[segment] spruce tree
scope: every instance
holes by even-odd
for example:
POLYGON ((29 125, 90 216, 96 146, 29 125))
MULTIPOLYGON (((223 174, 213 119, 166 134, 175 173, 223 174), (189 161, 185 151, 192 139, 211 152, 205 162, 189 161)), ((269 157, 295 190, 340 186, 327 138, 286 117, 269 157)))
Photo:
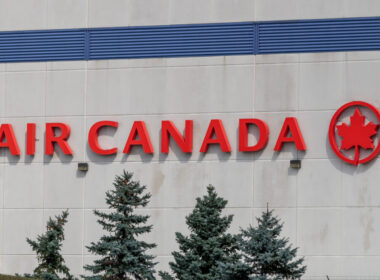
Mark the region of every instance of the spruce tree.
POLYGON ((258 223, 258 227, 249 226, 247 230, 242 230, 238 238, 239 248, 241 255, 241 261, 233 265, 228 264, 222 266, 223 279, 243 280, 290 279, 300 279, 307 269, 303 264, 304 258, 297 258, 297 252, 298 248, 293 248, 288 243, 288 239, 280 237, 283 225, 278 218, 273 215, 273 210, 269 211, 268 209, 262 213, 261 218, 257 218, 258 223))
POLYGON ((61 215, 55 216, 55 219, 49 218, 47 225, 47 232, 38 236, 36 241, 27 238, 27 241, 35 252, 36 252, 39 265, 34 270, 34 274, 25 276, 46 280, 61 280, 59 279, 70 280, 75 279, 70 273, 60 252, 64 238, 64 226, 67 221, 68 211, 66 210, 61 215))
POLYGON ((84 268, 92 273, 92 276, 85 276, 85 279, 121 280, 140 279, 154 279, 154 267, 156 263, 153 262, 154 256, 147 254, 147 250, 154 248, 157 245, 147 243, 138 239, 142 235, 151 231, 152 225, 145 225, 150 216, 144 215, 137 215, 135 212, 136 209, 147 205, 151 196, 149 193, 144 193, 147 187, 142 185, 137 181, 132 181, 132 173, 128 173, 124 171, 121 176, 116 176, 113 185, 113 189, 106 193, 106 202, 112 211, 108 213, 95 210, 94 214, 100 218, 97 222, 109 233, 101 237, 99 241, 87 247, 90 252, 101 257, 91 265, 86 265, 84 268))
POLYGON ((228 202, 217 195, 213 186, 207 186, 208 194, 202 198, 197 198, 197 202, 195 208, 191 214, 185 218, 191 233, 188 237, 180 233, 176 232, 176 240, 179 245, 179 252, 173 252, 174 262, 169 263, 171 269, 174 277, 166 272, 160 272, 160 276, 165 280, 175 279, 184 280, 220 280, 221 278, 218 267, 220 263, 230 264, 238 260, 236 239, 233 235, 226 233, 233 219, 232 215, 226 216, 222 216, 222 212, 228 202))

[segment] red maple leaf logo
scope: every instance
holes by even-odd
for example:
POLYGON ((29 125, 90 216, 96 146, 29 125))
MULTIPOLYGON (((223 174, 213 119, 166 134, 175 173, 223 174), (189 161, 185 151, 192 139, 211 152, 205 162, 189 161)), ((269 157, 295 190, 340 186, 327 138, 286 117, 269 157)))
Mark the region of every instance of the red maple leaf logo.
POLYGON ((336 126, 338 131, 338 135, 343 138, 340 149, 348 150, 354 147, 355 151, 354 164, 357 165, 359 161, 360 155, 360 147, 364 149, 374 149, 374 146, 372 137, 378 133, 377 131, 378 125, 371 122, 365 123, 365 116, 363 116, 358 108, 357 108, 354 113, 350 118, 351 122, 349 127, 346 123, 336 126))

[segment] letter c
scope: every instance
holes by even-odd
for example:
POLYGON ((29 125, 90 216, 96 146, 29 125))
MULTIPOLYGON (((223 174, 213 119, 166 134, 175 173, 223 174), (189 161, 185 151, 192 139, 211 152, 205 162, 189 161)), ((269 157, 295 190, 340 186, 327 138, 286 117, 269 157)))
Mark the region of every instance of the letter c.
POLYGON ((99 131, 102 127, 109 126, 117 128, 118 126, 118 122, 110 121, 99 121, 92 126, 89 132, 88 141, 89 145, 93 152, 102 155, 109 155, 116 154, 117 152, 117 148, 106 149, 102 149, 98 143, 98 139, 99 131))

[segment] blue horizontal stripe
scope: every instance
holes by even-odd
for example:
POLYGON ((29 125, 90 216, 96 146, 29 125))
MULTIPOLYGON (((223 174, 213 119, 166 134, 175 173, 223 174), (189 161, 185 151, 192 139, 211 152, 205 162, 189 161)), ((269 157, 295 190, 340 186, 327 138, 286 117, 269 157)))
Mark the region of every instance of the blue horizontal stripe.
POLYGON ((375 50, 380 50, 380 18, 360 18, 354 19, 313 20, 280 22, 263 22, 259 24, 259 40, 258 53, 263 54, 275 53, 304 52, 344 51, 375 50))
POLYGON ((253 54, 253 23, 224 23, 222 24, 184 25, 149 27, 139 27, 112 29, 96 29, 90 31, 90 44, 89 55, 90 59, 138 58, 155 57, 206 56, 220 55, 253 54))
POLYGON ((0 62, 56 61, 69 60, 87 60, 110 59, 142 58, 179 57, 269 54, 280 53, 325 52, 375 50, 380 50, 380 17, 364 18, 324 19, 281 21, 251 22, 152 26, 76 29, 17 31, 0 32, 0 62))

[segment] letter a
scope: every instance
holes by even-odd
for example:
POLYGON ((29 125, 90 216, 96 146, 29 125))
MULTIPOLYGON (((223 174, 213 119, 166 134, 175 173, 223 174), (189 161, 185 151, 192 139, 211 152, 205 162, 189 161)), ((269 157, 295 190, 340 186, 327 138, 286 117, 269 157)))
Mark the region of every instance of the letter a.
POLYGON ((2 124, 0 128, 0 147, 5 147, 9 148, 11 154, 14 155, 20 155, 20 150, 11 124, 2 124), (5 138, 5 143, 4 141, 5 138))
POLYGON ((286 143, 293 142, 296 146, 297 150, 302 150, 302 151, 306 150, 306 145, 303 138, 301 131, 296 118, 294 117, 289 117, 285 119, 283 126, 274 149, 275 151, 279 151, 282 150, 283 144, 286 143), (287 136, 290 132, 291 136, 287 136))
POLYGON ((231 152, 231 148, 221 119, 215 119, 211 120, 202 145, 200 151, 200 152, 204 153, 207 152, 209 144, 219 144, 223 152, 231 152), (217 138, 212 138, 215 133, 216 137, 217 138))
POLYGON ((127 142, 123 151, 123 153, 125 153, 129 154, 131 150, 132 146, 138 145, 142 146, 145 153, 151 154, 154 152, 153 149, 147 129, 144 121, 135 121, 132 128, 128 138, 127 142), (138 137, 139 135, 139 139, 135 139, 138 137))

